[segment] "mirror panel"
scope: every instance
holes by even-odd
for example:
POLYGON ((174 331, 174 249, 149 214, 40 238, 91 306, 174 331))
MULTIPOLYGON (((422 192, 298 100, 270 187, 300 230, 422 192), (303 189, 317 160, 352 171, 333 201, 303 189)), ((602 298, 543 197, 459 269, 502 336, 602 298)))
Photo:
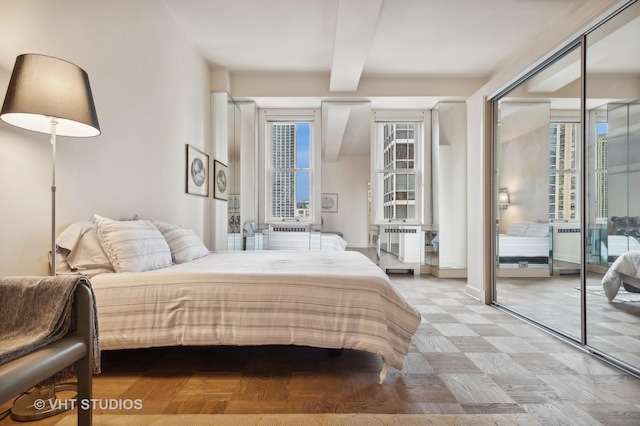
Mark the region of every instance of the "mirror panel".
POLYGON ((244 250, 244 242, 242 230, 243 224, 241 213, 241 197, 240 190, 242 183, 241 177, 242 173, 241 158, 241 120, 240 109, 236 102, 229 95, 228 100, 227 116, 228 122, 228 146, 229 188, 227 206, 228 211, 227 230, 228 250, 233 251, 244 250))
POLYGON ((640 258, 633 250, 640 250, 640 39, 640 2, 631 6, 586 36, 586 54, 587 158, 588 194, 587 211, 588 229, 586 245, 587 259, 586 319, 587 344, 607 357, 635 369, 640 369, 640 277, 623 274, 622 269, 640 258))
POLYGON ((580 153, 580 106, 581 90, 580 67, 580 46, 578 45, 500 98, 497 104, 497 114, 495 152, 497 169, 495 179, 496 220, 495 301, 515 312, 578 340, 581 336, 580 293, 580 233, 579 186, 578 161, 580 153))

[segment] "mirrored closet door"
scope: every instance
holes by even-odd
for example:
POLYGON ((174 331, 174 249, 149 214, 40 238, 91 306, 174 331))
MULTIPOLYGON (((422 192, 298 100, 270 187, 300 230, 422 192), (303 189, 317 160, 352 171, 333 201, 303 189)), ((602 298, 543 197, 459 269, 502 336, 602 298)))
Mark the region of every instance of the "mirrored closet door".
POLYGON ((244 242, 242 230, 241 203, 240 189, 242 184, 241 177, 242 168, 241 161, 241 118, 240 109, 236 102, 229 95, 227 116, 228 122, 228 165, 229 169, 228 196, 227 204, 228 212, 227 229, 228 251, 238 251, 244 249, 244 242))
POLYGON ((580 153, 580 95, 581 91, 580 64, 580 45, 576 44, 557 59, 500 98, 495 104, 497 116, 495 150, 497 170, 495 175, 496 215, 495 300, 514 312, 578 339, 581 335, 580 294, 580 240, 581 230, 579 200, 580 192, 578 160, 580 153))
POLYGON ((587 193, 587 213, 586 258, 587 266, 586 313, 587 344, 598 352, 618 363, 640 368, 640 279, 631 273, 640 262, 640 36, 640 3, 636 3, 586 36, 586 71, 587 193))
POLYGON ((535 323, 635 374, 640 374, 640 274, 637 267, 626 268, 622 265, 640 265, 640 37, 640 2, 635 2, 600 24, 532 73, 493 99, 494 121, 494 269, 493 304, 535 323))

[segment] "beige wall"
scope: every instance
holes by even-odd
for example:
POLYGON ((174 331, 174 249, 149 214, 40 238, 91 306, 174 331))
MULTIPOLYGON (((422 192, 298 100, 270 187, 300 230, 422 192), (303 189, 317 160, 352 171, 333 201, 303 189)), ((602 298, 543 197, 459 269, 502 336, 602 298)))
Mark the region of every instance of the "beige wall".
MULTIPOLYGON (((206 198, 185 194, 185 143, 208 152, 209 130, 209 77, 206 63, 177 27, 161 2, 153 0, 111 0, 107 1, 59 0, 2 1, 0 6, 0 92, 3 100, 16 56, 23 53, 39 53, 59 57, 81 66, 89 75, 102 132, 101 136, 86 139, 58 138, 57 173, 57 232, 73 221, 90 219, 93 212, 116 219, 138 216, 161 219, 191 227, 209 244, 209 204, 206 198)), ((48 274, 47 255, 50 245, 51 156, 48 136, 15 128, 0 121, 0 275, 48 274)))
POLYGON ((338 211, 334 213, 322 213, 324 223, 322 229, 326 231, 339 231, 343 233, 344 238, 348 243, 350 247, 358 247, 362 248, 368 246, 368 232, 367 185, 370 179, 370 156, 340 156, 337 162, 322 162, 322 193, 338 193, 338 211))

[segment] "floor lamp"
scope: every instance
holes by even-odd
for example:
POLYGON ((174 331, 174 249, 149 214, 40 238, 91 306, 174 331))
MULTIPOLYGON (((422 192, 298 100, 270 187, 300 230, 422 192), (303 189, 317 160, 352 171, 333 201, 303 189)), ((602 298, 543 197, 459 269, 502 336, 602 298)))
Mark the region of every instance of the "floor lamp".
MULTIPOLYGON (((76 65, 57 58, 36 54, 24 54, 17 57, 0 115, 0 119, 14 126, 50 135, 52 151, 51 220, 51 276, 56 274, 56 136, 89 137, 100 135, 100 130, 87 73, 76 65)), ((17 420, 34 420, 50 416, 66 410, 43 407, 33 407, 33 400, 44 399, 42 393, 34 392, 24 397, 31 397, 32 401, 27 398, 17 400, 12 409, 12 417, 17 420)), ((73 390, 63 386, 59 390, 52 384, 48 390, 49 399, 55 398, 55 392, 73 390)))

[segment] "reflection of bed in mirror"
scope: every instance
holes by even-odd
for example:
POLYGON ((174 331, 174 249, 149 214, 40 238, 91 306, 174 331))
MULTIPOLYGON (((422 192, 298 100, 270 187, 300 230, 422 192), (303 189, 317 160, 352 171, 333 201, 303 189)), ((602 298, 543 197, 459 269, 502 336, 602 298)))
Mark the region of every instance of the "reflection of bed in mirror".
POLYGON ((627 252, 640 250, 640 242, 632 236, 620 235, 609 235, 607 238, 607 244, 603 241, 601 241, 601 253, 606 253, 606 255, 608 262, 613 262, 622 255, 627 252))
POLYGON ((548 268, 549 264, 549 225, 546 223, 522 222, 515 222, 510 225, 506 234, 499 234, 498 239, 498 258, 499 268, 548 268))
POLYGON ((246 250, 333 250, 342 251, 346 250, 347 243, 339 233, 332 233, 293 228, 291 227, 270 227, 270 229, 250 235, 246 236, 246 250))
POLYGON ((602 280, 603 289, 609 301, 613 300, 622 285, 628 290, 635 292, 640 292, 640 249, 623 253, 612 263, 602 280))

